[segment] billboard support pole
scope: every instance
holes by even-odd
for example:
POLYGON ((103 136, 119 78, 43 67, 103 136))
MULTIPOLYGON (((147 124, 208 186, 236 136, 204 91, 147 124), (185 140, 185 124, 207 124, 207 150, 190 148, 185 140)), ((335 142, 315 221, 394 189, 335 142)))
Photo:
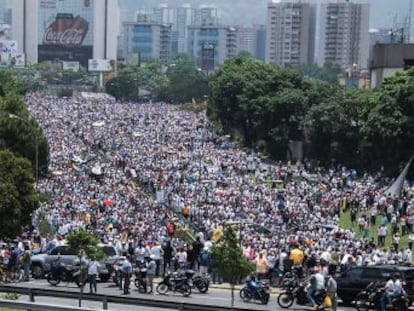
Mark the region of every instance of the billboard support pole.
POLYGON ((99 85, 102 90, 103 88, 103 71, 99 71, 99 85))

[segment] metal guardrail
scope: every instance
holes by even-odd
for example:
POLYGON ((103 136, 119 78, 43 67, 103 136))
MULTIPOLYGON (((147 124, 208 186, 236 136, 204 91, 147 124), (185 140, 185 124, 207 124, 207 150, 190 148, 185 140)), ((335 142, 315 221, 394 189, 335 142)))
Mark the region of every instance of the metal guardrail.
MULTIPOLYGON (((136 297, 127 297, 112 295, 82 293, 82 299, 84 300, 101 302, 104 310, 108 310, 108 304, 112 303, 143 306, 148 307, 168 309, 175 309, 181 311, 224 311, 228 310, 237 311, 247 311, 251 309, 247 308, 232 308, 228 306, 218 306, 206 305, 182 302, 170 301, 158 299, 147 299, 136 297)), ((0 286, 0 292, 9 293, 17 293, 23 295, 28 295, 31 303, 35 302, 35 297, 37 296, 73 299, 79 299, 80 293, 71 291, 56 290, 39 288, 31 288, 12 286, 0 286)), ((48 311, 51 309, 33 309, 31 310, 48 311)), ((0 302, 5 302, 5 300, 0 300, 0 302)), ((57 311, 64 311, 63 310, 55 310, 57 311)), ((27 308, 28 311, 31 308, 27 308)))
POLYGON ((89 308, 70 307, 66 306, 53 305, 49 305, 32 302, 25 302, 13 300, 1 300, 0 298, 0 307, 3 307, 17 309, 21 310, 40 311, 91 311, 91 309, 89 308))

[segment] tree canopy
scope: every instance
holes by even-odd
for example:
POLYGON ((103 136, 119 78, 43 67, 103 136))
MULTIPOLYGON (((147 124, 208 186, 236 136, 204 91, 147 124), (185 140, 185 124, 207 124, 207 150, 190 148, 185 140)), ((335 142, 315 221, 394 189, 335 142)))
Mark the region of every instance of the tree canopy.
MULTIPOLYGON (((297 70, 284 69, 244 56, 240 56, 225 62, 210 79, 208 115, 219 132, 229 134, 243 146, 260 151, 274 159, 288 159, 290 142, 299 141, 303 142, 306 157, 318 160, 323 164, 343 164, 365 170, 377 170, 384 165, 388 167, 390 173, 394 173, 400 163, 408 160, 414 151, 411 142, 414 136, 414 68, 400 73, 391 78, 386 79, 382 86, 376 90, 347 89, 325 79, 318 78, 319 74, 304 74, 297 70)), ((334 73, 336 69, 327 67, 324 70, 334 73)), ((314 65, 309 69, 321 70, 314 65)))
POLYGON ((83 252, 88 258, 94 258, 98 260, 103 259, 105 255, 102 250, 102 249, 97 246, 99 242, 98 238, 87 232, 83 230, 78 230, 70 233, 66 236, 66 240, 69 247, 79 255, 83 252))
POLYGON ((293 70, 285 70, 252 58, 238 57, 226 62, 224 66, 220 67, 210 81, 210 104, 208 112, 210 117, 224 132, 233 134, 237 138, 241 138, 244 145, 250 148, 259 149, 279 158, 283 158, 289 141, 301 139, 302 133, 300 129, 305 112, 311 103, 309 99, 315 97, 314 86, 298 72, 293 70))
POLYGON ((49 159, 49 144, 41 128, 35 119, 31 118, 21 96, 13 93, 10 93, 5 96, 0 98, 0 140, 2 143, 2 148, 10 150, 17 155, 28 159, 32 162, 33 172, 36 168, 36 147, 37 145, 39 175, 46 174, 48 169, 49 159))
POLYGON ((30 163, 28 160, 21 157, 17 157, 11 152, 7 150, 0 150, 0 233, 0 237, 14 238, 21 233, 21 228, 31 222, 31 213, 39 207, 39 197, 33 186, 35 180, 34 179, 30 163))
POLYGON ((249 275, 253 270, 253 266, 243 255, 243 253, 238 241, 235 232, 230 225, 226 230, 219 244, 213 248, 213 254, 214 266, 219 274, 230 283, 232 290, 232 307, 234 303, 234 295, 233 291, 236 284, 243 278, 249 275))
POLYGON ((150 98, 157 100, 161 100, 172 103, 187 103, 193 100, 203 100, 208 93, 207 77, 198 69, 195 61, 185 54, 179 54, 174 57, 170 64, 166 65, 154 60, 146 63, 141 66, 136 66, 122 65, 118 66, 118 76, 106 82, 106 88, 107 92, 116 98, 122 100, 138 101, 150 98))
POLYGON ((40 174, 47 172, 49 157, 49 145, 35 119, 31 118, 21 95, 26 91, 26 83, 17 76, 15 72, 4 68, 0 72, 0 177, 0 237, 15 238, 21 231, 22 227, 30 224, 32 212, 39 207, 40 196, 35 189, 36 154, 38 151, 38 165, 40 174))

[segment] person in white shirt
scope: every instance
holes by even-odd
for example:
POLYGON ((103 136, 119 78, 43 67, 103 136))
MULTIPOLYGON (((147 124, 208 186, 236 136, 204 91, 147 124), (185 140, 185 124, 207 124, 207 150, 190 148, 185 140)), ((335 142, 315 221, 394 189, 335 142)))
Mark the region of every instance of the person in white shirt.
POLYGON ((100 264, 97 260, 96 262, 96 258, 92 258, 88 265, 88 278, 90 289, 90 293, 97 293, 97 285, 96 278, 99 272, 99 268, 102 266, 100 264))
POLYGON ((321 291, 325 289, 325 278, 322 273, 321 273, 317 267, 314 267, 312 271, 314 274, 309 278, 308 283, 309 281, 309 286, 307 289, 307 296, 308 302, 312 305, 310 306, 315 306, 315 302, 313 296, 314 292, 321 291))
POLYGON ((179 267, 180 268, 184 268, 186 267, 187 259, 187 252, 183 249, 185 248, 181 248, 179 252, 177 254, 177 259, 179 267))
POLYGON ((408 265, 412 263, 412 250, 408 247, 404 250, 403 257, 403 262, 408 265))
POLYGON ((405 292, 403 288, 403 283, 402 285, 401 277, 399 273, 395 273, 392 278, 390 278, 387 282, 385 286, 385 292, 383 297, 381 300, 381 311, 385 311, 386 309, 386 305, 390 304, 393 298, 400 296, 405 292))
POLYGON ((160 276, 159 275, 159 271, 161 262, 162 254, 163 256, 163 251, 161 246, 159 242, 158 241, 154 244, 156 245, 152 247, 150 251, 152 256, 153 255, 154 255, 154 259, 156 263, 156 277, 160 276))

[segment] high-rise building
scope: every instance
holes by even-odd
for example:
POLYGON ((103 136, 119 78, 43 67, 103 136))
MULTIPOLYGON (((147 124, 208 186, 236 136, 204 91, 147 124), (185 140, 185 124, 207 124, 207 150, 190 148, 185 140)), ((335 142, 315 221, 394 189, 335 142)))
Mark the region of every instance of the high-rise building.
POLYGON ((266 56, 266 26, 264 25, 260 25, 257 30, 256 47, 256 52, 255 54, 258 59, 260 59, 264 61, 266 56))
POLYGON ((352 3, 348 0, 333 0, 329 3, 325 3, 321 4, 319 46, 321 47, 318 57, 318 64, 322 66, 327 63, 335 64, 340 66, 345 69, 357 66, 359 68, 367 68, 369 55, 369 12, 370 8, 369 4, 352 3))
MULTIPOLYGON (((189 4, 185 4, 182 6, 177 8, 176 13, 176 21, 175 26, 177 42, 177 53, 183 53, 187 51, 188 27, 190 25, 195 24, 195 10, 189 4)), ((174 38, 172 42, 175 42, 174 38)))
POLYGON ((315 36, 316 20, 316 13, 315 6, 309 3, 304 2, 300 0, 274 0, 268 3, 266 53, 266 61, 284 67, 292 67, 306 63, 312 63, 314 59, 315 36))
POLYGON ((236 56, 237 52, 237 28, 220 25, 192 25, 188 27, 189 31, 188 46, 188 53, 195 59, 196 59, 200 67, 203 71, 208 73, 214 70, 218 66, 224 63, 225 60, 236 56))
POLYGON ((123 34, 124 46, 123 50, 125 54, 124 57, 131 53, 138 53, 141 62, 147 62, 151 60, 158 60, 166 63, 170 60, 171 52, 171 24, 161 24, 154 21, 150 22, 127 22, 123 23, 123 34))
POLYGON ((153 20, 158 23, 161 24, 173 24, 174 22, 174 11, 171 7, 170 9, 167 4, 160 4, 158 7, 154 8, 153 13, 153 20))
POLYGON ((265 58, 265 43, 266 39, 265 34, 266 34, 266 30, 264 25, 254 25, 247 27, 245 26, 237 27, 237 53, 244 51, 250 53, 254 57, 264 60, 265 58))
POLYGON ((216 6, 212 5, 200 5, 200 6, 196 11, 196 24, 199 25, 218 25, 219 23, 220 16, 219 15, 219 10, 216 6))
POLYGON ((77 61, 86 67, 89 59, 117 59, 117 40, 119 33, 119 9, 117 0, 98 1, 86 0, 69 0, 61 1, 39 0, 12 0, 12 38, 17 41, 18 52, 26 54, 26 59, 32 63, 51 60, 70 61, 77 61))

